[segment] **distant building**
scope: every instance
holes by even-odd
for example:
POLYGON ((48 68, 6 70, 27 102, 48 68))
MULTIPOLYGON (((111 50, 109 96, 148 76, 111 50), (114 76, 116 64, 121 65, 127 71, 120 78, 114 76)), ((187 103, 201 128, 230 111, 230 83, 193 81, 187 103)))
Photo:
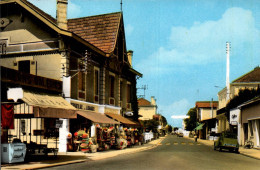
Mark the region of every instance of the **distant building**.
POLYGON ((150 120, 154 118, 154 115, 158 114, 157 113, 157 106, 155 98, 152 95, 151 100, 151 102, 143 98, 138 99, 138 101, 139 115, 142 116, 138 119, 141 120, 150 120))
POLYGON ((200 121, 200 126, 196 128, 199 132, 199 138, 203 139, 207 139, 207 137, 209 137, 212 132, 216 132, 216 113, 218 105, 218 102, 216 101, 198 101, 196 102, 197 118, 199 123, 200 121))

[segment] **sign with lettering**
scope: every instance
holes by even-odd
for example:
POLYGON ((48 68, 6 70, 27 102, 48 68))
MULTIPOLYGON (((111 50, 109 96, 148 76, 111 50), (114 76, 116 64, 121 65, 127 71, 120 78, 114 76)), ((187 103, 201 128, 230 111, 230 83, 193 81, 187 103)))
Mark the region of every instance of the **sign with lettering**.
POLYGON ((98 110, 98 106, 94 106, 90 104, 84 103, 80 101, 71 101, 71 105, 72 105, 76 108, 82 110, 97 111, 98 110))

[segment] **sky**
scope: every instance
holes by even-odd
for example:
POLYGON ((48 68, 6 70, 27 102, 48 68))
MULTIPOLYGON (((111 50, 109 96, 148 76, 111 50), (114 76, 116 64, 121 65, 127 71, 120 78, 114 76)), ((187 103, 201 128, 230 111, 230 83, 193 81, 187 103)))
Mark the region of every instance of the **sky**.
MULTIPOLYGON (((146 0, 123 0, 122 8, 123 12, 127 50, 134 50, 133 59, 133 68, 142 73, 143 77, 137 80, 137 87, 148 86, 148 88, 145 92, 145 99, 150 100, 151 96, 155 96, 158 107, 158 112, 167 118, 168 123, 175 127, 182 127, 181 118, 186 115, 190 108, 194 107, 196 101, 203 101, 218 100, 217 93, 226 86, 226 42, 231 42, 230 63, 230 82, 252 70, 260 64, 260 0, 146 0)), ((68 18, 75 18, 110 13, 120 11, 120 0, 69 0, 68 9, 68 18)), ((56 0, 28 0, 52 16, 56 18, 56 0)), ((144 95, 144 90, 138 90, 138 95, 144 95)))

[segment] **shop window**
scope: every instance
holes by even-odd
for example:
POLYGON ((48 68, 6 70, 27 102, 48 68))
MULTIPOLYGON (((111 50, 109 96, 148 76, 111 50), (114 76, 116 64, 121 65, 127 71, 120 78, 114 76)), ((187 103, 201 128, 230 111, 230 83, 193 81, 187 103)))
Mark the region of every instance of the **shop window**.
POLYGON ((249 135, 252 136, 253 136, 253 123, 252 125, 253 122, 252 121, 248 121, 249 131, 250 132, 249 135))
POLYGON ((21 127, 21 133, 25 134, 26 133, 26 129, 25 120, 21 120, 20 124, 21 123, 20 125, 21 127))
POLYGON ((18 66, 18 70, 21 72, 30 74, 30 60, 25 60, 23 61, 19 61, 18 66))
POLYGON ((59 130, 60 129, 56 128, 56 121, 59 119, 55 118, 44 118, 44 132, 45 130, 44 137, 47 138, 45 137, 50 138, 54 138, 59 137, 59 130))

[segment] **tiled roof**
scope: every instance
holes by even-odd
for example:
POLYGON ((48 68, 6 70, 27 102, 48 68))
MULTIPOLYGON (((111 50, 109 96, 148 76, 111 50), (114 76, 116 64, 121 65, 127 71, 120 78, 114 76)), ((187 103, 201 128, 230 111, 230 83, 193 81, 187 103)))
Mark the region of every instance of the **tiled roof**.
POLYGON ((151 106, 151 103, 147 100, 143 98, 139 98, 141 99, 138 99, 138 106, 151 106))
POLYGON ((238 83, 253 82, 260 82, 260 68, 259 66, 257 67, 253 70, 246 74, 233 81, 233 83, 238 83))
POLYGON ((106 14, 81 18, 69 19, 68 22, 68 30, 72 32, 89 42, 103 51, 107 53, 110 53, 114 51, 116 41, 120 22, 122 16, 121 12, 117 12, 117 13, 106 14))
POLYGON ((44 17, 55 24, 57 24, 57 20, 50 15, 46 13, 39 8, 34 5, 28 1, 26 0, 19 0, 31 8, 44 17))
MULTIPOLYGON (((196 107, 199 108, 211 108, 211 101, 204 101, 200 102, 196 102, 196 107)), ((213 107, 216 108, 218 107, 218 102, 217 101, 213 101, 213 107)))

